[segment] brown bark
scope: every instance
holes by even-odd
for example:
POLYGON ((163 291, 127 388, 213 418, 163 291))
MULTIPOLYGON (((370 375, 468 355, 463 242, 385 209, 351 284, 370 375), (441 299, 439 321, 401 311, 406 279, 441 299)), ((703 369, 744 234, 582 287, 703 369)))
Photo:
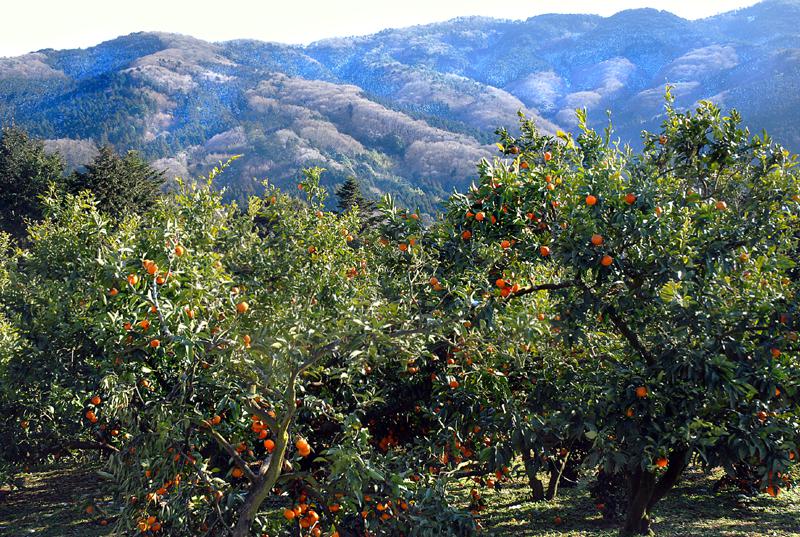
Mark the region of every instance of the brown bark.
POLYGON ((543 484, 538 477, 533 459, 529 450, 525 450, 523 453, 523 461, 526 473, 533 496, 533 500, 538 501, 545 499, 545 494, 543 484))
POLYGON ((675 450, 670 454, 668 468, 657 481, 654 473, 640 470, 630 478, 632 484, 625 523, 620 531, 620 536, 625 537, 637 535, 652 535, 653 532, 650 527, 652 510, 656 503, 662 499, 675 485, 682 475, 687 465, 690 451, 684 448, 675 450))
POLYGON ((651 535, 648 507, 656 486, 655 474, 649 471, 637 470, 631 477, 631 491, 625 521, 619 533, 620 537, 628 537, 638 535, 651 535))

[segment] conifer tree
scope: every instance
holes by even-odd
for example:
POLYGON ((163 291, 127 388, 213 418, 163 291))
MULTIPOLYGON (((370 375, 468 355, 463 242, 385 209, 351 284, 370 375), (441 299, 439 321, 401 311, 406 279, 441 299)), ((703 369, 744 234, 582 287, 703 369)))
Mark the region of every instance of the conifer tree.
POLYGON ((376 224, 378 216, 376 213, 375 201, 368 199, 363 195, 359 181, 350 175, 335 191, 338 201, 338 207, 342 213, 347 212, 357 205, 359 215, 361 219, 363 227, 370 227, 376 224))
POLYGON ((38 220, 42 215, 42 208, 39 197, 46 192, 51 183, 61 184, 65 165, 59 154, 47 154, 42 141, 28 136, 26 132, 16 127, 12 126, 3 128, 0 134, 0 228, 19 238, 25 234, 25 219, 38 220))
POLYGON ((92 191, 102 211, 114 216, 131 213, 140 213, 149 207, 157 197, 164 182, 164 174, 151 166, 136 152, 130 151, 124 156, 120 156, 111 146, 104 146, 92 162, 87 165, 85 171, 73 173, 68 182, 69 191, 76 193, 85 190, 92 191))

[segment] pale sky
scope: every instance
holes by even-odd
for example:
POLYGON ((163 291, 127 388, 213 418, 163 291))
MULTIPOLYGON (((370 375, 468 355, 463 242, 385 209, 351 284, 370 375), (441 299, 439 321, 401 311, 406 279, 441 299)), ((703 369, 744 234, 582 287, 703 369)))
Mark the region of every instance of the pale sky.
POLYGON ((384 29, 441 21, 460 16, 477 15, 511 19, 523 19, 542 13, 593 13, 607 16, 624 9, 646 7, 668 10, 685 18, 695 19, 755 4, 756 0, 562 0, 555 1, 531 0, 500 1, 493 0, 170 0, 0 0, 0 57, 17 55, 45 48, 82 48, 137 31, 161 31, 181 33, 212 41, 246 38, 287 43, 308 43, 322 38, 368 34, 384 29))

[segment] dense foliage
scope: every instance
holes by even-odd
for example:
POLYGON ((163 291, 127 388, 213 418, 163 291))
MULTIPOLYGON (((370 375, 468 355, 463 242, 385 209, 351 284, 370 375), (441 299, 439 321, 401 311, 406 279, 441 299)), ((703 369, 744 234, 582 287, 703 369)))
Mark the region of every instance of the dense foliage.
POLYGON ((5 231, 20 239, 25 237, 27 224, 41 219, 45 211, 44 197, 67 193, 76 194, 86 191, 91 192, 98 207, 103 212, 121 217, 129 213, 140 213, 150 208, 161 191, 164 181, 164 175, 142 159, 138 153, 131 151, 121 157, 111 146, 104 146, 92 160, 86 164, 85 169, 66 174, 63 158, 58 152, 46 151, 43 141, 31 137, 19 127, 6 127, 0 133, 0 229, 5 231))
POLYGON ((511 473, 527 474, 535 498, 553 498, 561 487, 588 480, 607 519, 618 519, 624 535, 649 533, 652 513, 691 463, 709 470, 721 466, 732 476, 774 496, 791 486, 800 443, 800 379, 797 305, 800 192, 794 157, 767 137, 754 137, 705 102, 691 114, 668 109, 662 133, 645 136, 641 154, 612 143, 610 134, 583 127, 580 136, 543 136, 524 118, 517 137, 499 130, 501 158, 479 164, 480 180, 467 193, 453 195, 442 218, 429 225, 388 198, 380 204, 380 223, 364 226, 357 202, 341 213, 327 212, 318 168, 306 170, 294 198, 266 183, 265 194, 241 206, 227 204, 213 186, 220 168, 205 182, 185 184, 144 210, 113 219, 102 212, 92 195, 53 192, 44 200, 45 219, 28 227, 27 249, 10 250, 0 264, 0 407, 0 447, 4 461, 40 460, 88 448, 103 454, 113 504, 85 506, 130 535, 470 535, 480 530, 481 488, 501 487, 511 473), (469 476, 476 482, 468 511, 456 507, 447 484, 469 476))

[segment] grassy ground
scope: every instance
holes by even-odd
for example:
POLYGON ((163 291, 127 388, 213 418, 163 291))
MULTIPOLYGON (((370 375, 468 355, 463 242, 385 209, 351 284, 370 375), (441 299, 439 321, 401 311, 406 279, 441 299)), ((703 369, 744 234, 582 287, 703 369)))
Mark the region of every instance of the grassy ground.
MULTIPOLYGON (((659 537, 800 537, 800 491, 785 492, 777 500, 764 495, 745 499, 732 490, 715 494, 711 490, 717 476, 707 476, 693 472, 658 506, 654 528, 659 537)), ((107 537, 111 535, 110 529, 99 525, 97 515, 90 516, 84 512, 86 498, 98 490, 98 480, 91 467, 76 464, 63 468, 39 468, 25 475, 25 488, 0 498, 0 537, 35 535, 39 537, 107 537)), ((488 506, 481 516, 488 535, 523 537, 609 537, 617 535, 617 529, 604 523, 587 493, 583 490, 562 489, 557 500, 550 502, 530 502, 528 489, 522 481, 516 481, 499 492, 487 491, 482 495, 488 506), (555 517, 560 517, 562 524, 555 525, 555 517)), ((465 499, 472 488, 469 482, 454 491, 465 499)), ((106 499, 94 497, 100 503, 106 499)))
MULTIPOLYGON (((800 536, 800 490, 782 494, 776 499, 763 495, 752 497, 742 496, 734 491, 715 493, 711 490, 719 475, 709 476, 691 471, 678 485, 673 492, 656 506, 654 529, 658 537, 779 537, 800 536)), ((617 536, 618 528, 605 522, 586 491, 573 489, 561 489, 557 499, 550 502, 532 502, 526 484, 520 480, 498 492, 488 491, 482 493, 488 508, 482 512, 483 524, 489 535, 523 537, 578 537, 589 536, 606 537, 617 536), (562 522, 556 525, 556 517, 562 522)), ((459 495, 466 498, 473 484, 466 482, 459 495)))
POLYGON ((92 516, 84 512, 86 498, 92 495, 98 488, 99 479, 90 467, 74 463, 67 467, 35 468, 29 473, 23 474, 25 488, 14 491, 0 499, 0 536, 5 537, 35 536, 40 537, 105 537, 111 535, 110 529, 99 524, 100 519, 96 514, 92 516))

